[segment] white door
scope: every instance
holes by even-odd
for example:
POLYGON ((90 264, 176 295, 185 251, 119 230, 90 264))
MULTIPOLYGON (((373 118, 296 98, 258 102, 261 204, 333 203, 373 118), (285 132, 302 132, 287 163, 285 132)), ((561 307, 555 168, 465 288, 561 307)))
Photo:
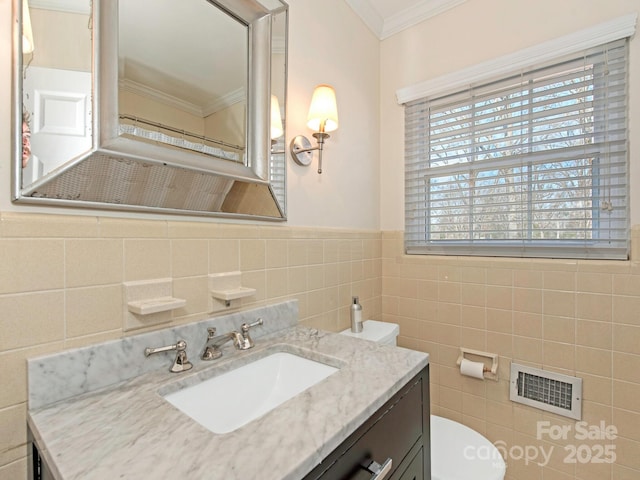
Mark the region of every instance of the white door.
MULTIPOLYGON (((90 150, 92 145, 92 130, 91 73, 39 67, 28 67, 23 82, 23 94, 24 107, 31 115, 31 146, 32 154, 39 165, 40 174, 46 174, 70 160, 90 150)), ((34 178, 24 178, 24 185, 31 183, 34 178)))

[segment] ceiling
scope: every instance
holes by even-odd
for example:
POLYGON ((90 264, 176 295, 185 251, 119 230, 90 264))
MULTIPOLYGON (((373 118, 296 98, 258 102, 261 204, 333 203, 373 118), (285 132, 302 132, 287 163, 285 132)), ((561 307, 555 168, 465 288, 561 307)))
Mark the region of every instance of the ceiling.
POLYGON ((381 40, 465 2, 467 0, 345 0, 373 32, 381 40))

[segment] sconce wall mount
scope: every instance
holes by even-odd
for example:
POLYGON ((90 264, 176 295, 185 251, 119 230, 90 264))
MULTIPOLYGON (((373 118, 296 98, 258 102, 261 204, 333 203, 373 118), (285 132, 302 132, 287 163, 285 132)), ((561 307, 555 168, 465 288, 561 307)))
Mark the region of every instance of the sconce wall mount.
POLYGON ((322 174, 322 155, 325 139, 330 138, 329 134, 321 132, 311 134, 317 141, 317 146, 313 148, 309 139, 303 135, 299 135, 293 138, 290 144, 291 155, 297 164, 303 166, 308 166, 311 164, 313 156, 312 152, 318 149, 318 157, 319 161, 318 166, 318 173, 322 174))

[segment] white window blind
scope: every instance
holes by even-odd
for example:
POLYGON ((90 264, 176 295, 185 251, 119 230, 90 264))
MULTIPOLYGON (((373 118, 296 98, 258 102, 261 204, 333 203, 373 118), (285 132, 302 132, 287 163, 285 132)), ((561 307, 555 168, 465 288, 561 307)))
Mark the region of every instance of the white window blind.
POLYGON ((286 209, 285 203, 286 201, 286 178, 285 151, 284 136, 281 136, 276 142, 272 144, 269 165, 269 179, 272 192, 279 204, 283 209, 283 214, 286 209))
POLYGON ((628 249, 627 60, 627 40, 623 39, 493 82, 472 87, 444 97, 420 99, 405 105, 405 245, 407 253, 535 257, 628 259, 628 249))

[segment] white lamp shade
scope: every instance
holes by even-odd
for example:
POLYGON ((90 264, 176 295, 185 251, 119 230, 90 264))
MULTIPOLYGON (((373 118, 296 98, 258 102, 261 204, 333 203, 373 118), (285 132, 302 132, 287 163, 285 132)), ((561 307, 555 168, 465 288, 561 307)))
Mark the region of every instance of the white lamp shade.
POLYGON ((28 2, 27 0, 23 0, 22 4, 23 8, 22 15, 22 50, 23 54, 33 53, 34 47, 33 35, 30 16, 28 2))
POLYGON ((338 129, 338 118, 337 105, 335 91, 330 85, 318 85, 314 91, 310 107, 307 122, 307 126, 314 131, 320 131, 322 123, 324 123, 324 132, 330 132, 338 129))
POLYGON ((282 120, 279 103, 277 96, 271 94, 271 139, 274 140, 282 136, 284 132, 283 129, 282 120))

